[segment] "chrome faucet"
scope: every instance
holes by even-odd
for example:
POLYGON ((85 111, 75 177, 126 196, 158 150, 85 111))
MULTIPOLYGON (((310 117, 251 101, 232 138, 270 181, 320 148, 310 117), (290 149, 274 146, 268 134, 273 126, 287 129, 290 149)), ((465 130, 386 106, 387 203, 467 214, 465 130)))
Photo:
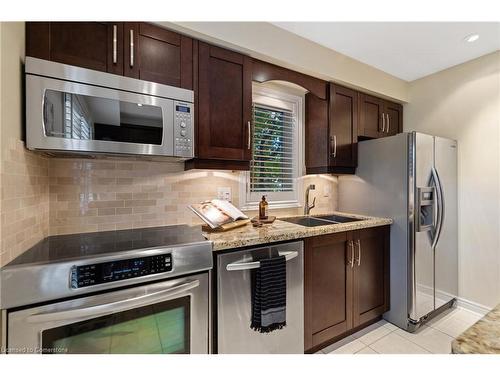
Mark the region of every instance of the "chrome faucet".
POLYGON ((312 206, 311 204, 309 207, 309 191, 311 190, 315 190, 315 186, 314 184, 310 184, 307 188, 306 191, 304 207, 304 215, 308 215, 310 214, 310 210, 314 208, 315 206, 315 204, 316 196, 313 200, 312 206))

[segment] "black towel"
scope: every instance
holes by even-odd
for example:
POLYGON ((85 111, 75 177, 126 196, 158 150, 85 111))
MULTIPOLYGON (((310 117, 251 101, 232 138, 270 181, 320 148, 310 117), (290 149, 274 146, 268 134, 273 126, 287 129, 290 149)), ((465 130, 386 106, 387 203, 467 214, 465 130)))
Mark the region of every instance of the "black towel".
POLYGON ((252 271, 252 311, 251 328, 259 332, 267 333, 282 328, 286 325, 286 260, 284 256, 280 256, 273 258, 260 260, 260 267, 252 271))

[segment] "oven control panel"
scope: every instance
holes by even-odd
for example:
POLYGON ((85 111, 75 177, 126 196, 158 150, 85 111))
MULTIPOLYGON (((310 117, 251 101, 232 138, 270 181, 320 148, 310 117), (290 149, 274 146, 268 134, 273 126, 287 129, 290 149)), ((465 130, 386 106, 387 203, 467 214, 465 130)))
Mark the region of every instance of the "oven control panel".
POLYGON ((77 266, 71 267, 70 284, 71 289, 75 289, 111 282, 172 271, 172 254, 166 254, 144 257, 119 260, 115 261, 77 266))

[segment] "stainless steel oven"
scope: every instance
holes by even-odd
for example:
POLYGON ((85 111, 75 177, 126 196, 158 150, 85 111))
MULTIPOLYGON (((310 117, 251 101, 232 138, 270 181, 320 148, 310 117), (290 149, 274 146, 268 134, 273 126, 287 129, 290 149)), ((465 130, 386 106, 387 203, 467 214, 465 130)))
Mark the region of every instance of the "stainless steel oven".
POLYGON ((8 347, 10 353, 78 353, 101 354, 128 353, 134 354, 189 353, 207 353, 208 333, 208 273, 180 278, 132 288, 54 303, 12 312, 8 314, 8 347))
POLYGON ((26 79, 26 129, 27 145, 29 149, 53 152, 96 154, 124 154, 140 156, 150 156, 173 157, 182 160, 192 158, 194 154, 194 95, 193 91, 48 61, 27 56, 25 65, 26 79))
POLYGON ((139 354, 195 353, 201 354, 210 352, 210 270, 212 266, 211 242, 206 241, 149 248, 141 248, 144 244, 141 238, 154 244, 165 243, 171 240, 183 226, 109 232, 105 234, 89 234, 95 239, 67 238, 54 238, 51 244, 40 244, 30 251, 36 255, 25 259, 30 260, 9 265, 2 270, 2 295, 3 323, 6 330, 4 350, 10 353, 36 353, 59 354, 71 353, 104 354, 126 353, 139 354), (115 249, 110 253, 46 262, 46 254, 55 253, 61 244, 58 240, 67 244, 69 254, 74 246, 73 239, 88 254, 89 250, 105 247, 115 249), (154 243, 155 234, 158 240, 154 243))

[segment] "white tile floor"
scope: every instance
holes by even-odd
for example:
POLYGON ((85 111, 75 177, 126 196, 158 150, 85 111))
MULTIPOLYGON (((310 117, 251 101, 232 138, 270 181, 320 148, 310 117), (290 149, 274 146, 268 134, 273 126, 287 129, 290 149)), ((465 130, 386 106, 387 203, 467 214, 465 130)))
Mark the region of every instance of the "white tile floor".
POLYGON ((460 308, 447 311, 427 323, 415 333, 409 333, 383 320, 376 323, 321 350, 317 354, 430 354, 446 354, 451 352, 451 341, 471 325, 481 318, 479 314, 460 308))

